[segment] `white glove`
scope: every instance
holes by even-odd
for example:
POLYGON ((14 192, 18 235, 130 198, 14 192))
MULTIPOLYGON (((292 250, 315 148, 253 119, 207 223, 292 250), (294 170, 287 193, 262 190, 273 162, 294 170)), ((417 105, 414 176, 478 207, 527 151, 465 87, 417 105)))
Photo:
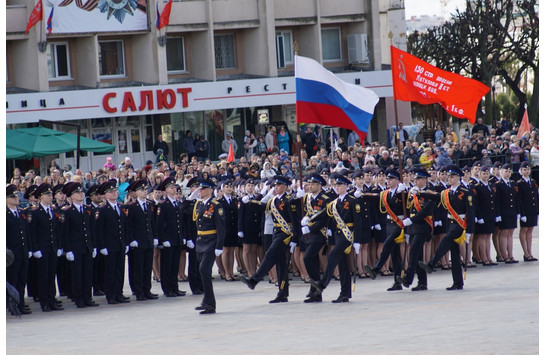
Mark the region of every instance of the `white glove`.
POLYGON ((74 256, 73 252, 69 251, 71 252, 67 252, 66 255, 66 259, 69 261, 73 261, 75 260, 75 256, 74 256))
POLYGON ((443 220, 439 220, 438 223, 439 226, 443 226, 442 221, 443 220))
POLYGON ((171 247, 171 245, 169 241, 165 241, 164 243, 163 241, 163 246, 167 248, 170 247, 171 247))
POLYGON ((30 250, 28 253, 28 258, 30 258, 34 255, 33 254, 30 250))
POLYGON ((484 219, 478 219, 477 222, 479 224, 484 224, 484 219))
POLYGON ((138 242, 135 240, 133 241, 129 244, 131 246, 129 247, 137 248, 138 246, 138 242))
POLYGON ((248 195, 247 195, 243 197, 242 200, 243 203, 246 204, 248 203, 250 199, 248 195))
POLYGON ((470 238, 472 234, 470 233, 466 233, 466 238, 465 243, 468 244, 469 244, 470 238))
POLYGON ((159 243, 158 244, 158 239, 154 239, 153 242, 154 248, 158 248, 157 247, 159 243))
POLYGON ((222 254, 223 250, 221 249, 215 249, 215 256, 218 257, 222 254))
POLYGON ((185 239, 182 240, 183 244, 183 245, 187 245, 187 240, 185 239))
POLYGON ((516 217, 517 220, 521 218, 520 214, 517 214, 516 217))
POLYGON ((126 246, 125 250, 125 254, 127 254, 129 250, 129 246, 126 246))
POLYGON ((241 231, 238 232, 238 237, 243 238, 244 237, 244 233, 241 231))
POLYGON ((497 216, 495 220, 497 222, 501 222, 502 220, 501 216, 497 216))
POLYGON ((97 254, 97 250, 95 247, 92 252, 92 258, 96 258, 97 254))
POLYGON ((375 229, 373 224, 370 228, 372 230, 374 230, 375 229))
POLYGON ((407 190, 407 186, 403 183, 399 183, 397 188, 399 192, 400 191, 405 191, 407 190))
POLYGON ((478 223, 478 219, 479 218, 475 217, 475 223, 478 223))
POLYGON ((301 229, 301 231, 303 235, 311 233, 310 232, 310 230, 308 226, 303 226, 301 229))
POLYGON ((434 227, 437 227, 439 225, 439 221, 434 221, 434 227))
POLYGON ((106 248, 104 248, 100 250, 100 253, 106 256, 108 255, 108 249, 106 248))
POLYGON ((297 244, 294 242, 290 242, 289 244, 290 250, 290 252, 292 255, 297 244))
POLYGON ((409 244, 410 240, 410 235, 409 234, 405 234, 406 243, 409 244))
POLYGON ((308 216, 306 216, 302 218, 301 221, 301 226, 307 226, 310 219, 308 216))
POLYGON ((332 236, 332 230, 330 229, 327 230, 327 235, 330 236, 332 236))
POLYGON ((353 243, 354 250, 357 256, 358 254, 359 256, 360 250, 360 243, 353 243))
POLYGON ((413 223, 410 218, 405 218, 403 221, 403 225, 405 226, 409 226, 413 224, 413 223))
POLYGON ((200 196, 200 192, 201 188, 200 187, 198 188, 189 195, 187 199, 190 200, 194 200, 198 198, 200 196))
POLYGON ((519 219, 523 222, 527 222, 527 217, 525 216, 523 216, 519 219))
POLYGON ((354 193, 354 197, 357 198, 361 197, 362 193, 363 192, 359 189, 357 189, 354 193))
POLYGON ((268 187, 265 183, 263 186, 263 187, 260 192, 261 195, 265 195, 268 191, 268 187))
POLYGON ((381 229, 381 225, 379 224, 377 224, 373 227, 377 230, 380 231, 381 229))
POLYGON ((34 251, 33 256, 38 259, 42 257, 43 256, 41 251, 39 250, 35 252, 34 251))
POLYGON ((192 240, 188 240, 187 243, 188 248, 193 249, 195 246, 192 240))
POLYGON ((300 188, 297 189, 296 199, 297 198, 301 198, 305 195, 305 191, 304 189, 300 187, 300 188))
POLYGON ((417 194, 419 191, 418 187, 415 186, 410 189, 410 193, 415 194, 417 194))
POLYGON ((57 252, 57 257, 61 257, 59 256, 63 255, 64 252, 63 249, 58 249, 57 252))

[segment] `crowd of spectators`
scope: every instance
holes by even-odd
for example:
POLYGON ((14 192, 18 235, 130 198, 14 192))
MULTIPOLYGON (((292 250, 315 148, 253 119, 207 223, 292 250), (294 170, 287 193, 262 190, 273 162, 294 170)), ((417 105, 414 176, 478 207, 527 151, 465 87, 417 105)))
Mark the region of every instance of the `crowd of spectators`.
MULTIPOLYGON (((195 176, 208 177, 217 182, 229 179, 235 181, 251 178, 266 179, 279 173, 296 179, 301 169, 303 174, 312 172, 329 173, 345 169, 352 170, 368 167, 373 169, 400 168, 397 147, 389 147, 379 142, 373 142, 362 145, 357 137, 349 136, 350 145, 345 144, 343 137, 337 140, 332 152, 330 142, 323 142, 318 125, 313 129, 309 124, 302 128, 301 163, 293 150, 295 144, 290 145, 291 138, 285 127, 281 127, 277 133, 275 126, 270 126, 266 135, 257 137, 247 130, 244 139, 244 154, 238 154, 236 142, 228 131, 222 145, 223 153, 219 158, 219 162, 212 162, 208 156, 209 146, 204 136, 196 134, 194 139, 191 131, 187 131, 183 141, 184 151, 176 161, 168 158, 168 146, 159 135, 153 151, 162 159, 150 160, 142 167, 134 166, 129 156, 117 165, 107 156, 104 166, 97 170, 84 172, 67 165, 61 169, 53 159, 46 176, 40 176, 32 168, 24 174, 17 167, 7 182, 18 186, 21 207, 26 207, 28 202, 23 195, 29 186, 48 182, 53 186, 71 181, 81 182, 85 191, 91 186, 115 178, 118 182, 121 203, 125 195, 125 187, 131 182, 138 179, 148 179, 150 192, 168 176, 173 177, 187 196, 187 182, 195 176), (236 161, 227 161, 231 145, 235 154, 241 157, 236 161)), ((402 138, 401 163, 404 169, 416 166, 429 168, 432 164, 437 168, 454 163, 461 167, 472 166, 477 160, 487 167, 497 162, 512 164, 515 173, 523 160, 529 162, 532 167, 532 177, 538 179, 539 153, 539 131, 531 125, 531 130, 518 139, 517 134, 518 127, 503 126, 503 120, 490 129, 479 120, 472 129, 459 137, 450 129, 443 131, 441 125, 437 125, 433 137, 420 142, 408 139, 405 134, 402 138)))

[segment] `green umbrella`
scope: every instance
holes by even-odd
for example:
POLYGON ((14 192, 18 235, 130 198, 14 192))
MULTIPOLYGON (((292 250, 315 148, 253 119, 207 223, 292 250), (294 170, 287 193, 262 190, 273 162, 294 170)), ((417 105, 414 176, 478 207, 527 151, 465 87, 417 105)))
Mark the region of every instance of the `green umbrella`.
MULTIPOLYGON (((54 130, 39 126, 39 127, 16 129, 6 131, 7 159, 30 159, 33 157, 38 157, 68 152, 73 151, 77 149, 77 135, 65 132, 54 130), (10 158, 10 151, 14 153, 15 158, 10 158)), ((116 146, 80 136, 80 150, 102 153, 114 152, 116 146)))
POLYGON ((6 147, 6 159, 27 159, 27 155, 25 152, 15 149, 8 147, 6 147))

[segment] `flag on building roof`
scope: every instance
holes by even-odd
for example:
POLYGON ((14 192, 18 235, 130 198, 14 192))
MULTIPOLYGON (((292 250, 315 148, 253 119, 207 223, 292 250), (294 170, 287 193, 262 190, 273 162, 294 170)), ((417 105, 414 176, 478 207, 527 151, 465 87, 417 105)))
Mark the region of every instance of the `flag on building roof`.
POLYGON ((375 92, 364 87, 344 82, 313 59, 299 56, 295 56, 296 101, 297 123, 313 123, 344 128, 355 131, 363 142, 367 134, 369 124, 373 116, 375 107, 379 100, 375 92))
POLYGON ((161 14, 159 10, 159 6, 158 5, 159 1, 156 1, 156 18, 155 25, 157 29, 160 29, 159 26, 161 14))
POLYGON ((27 35, 31 28, 43 19, 43 9, 42 0, 38 0, 37 4, 36 4, 31 13, 29 17, 29 18, 25 32, 27 35))
POLYGON ((394 100, 409 101, 415 101, 423 105, 438 103, 449 113, 455 117, 468 119, 474 125, 477 109, 482 97, 488 93, 491 88, 476 80, 464 77, 458 74, 442 70, 391 45, 391 63, 394 100))

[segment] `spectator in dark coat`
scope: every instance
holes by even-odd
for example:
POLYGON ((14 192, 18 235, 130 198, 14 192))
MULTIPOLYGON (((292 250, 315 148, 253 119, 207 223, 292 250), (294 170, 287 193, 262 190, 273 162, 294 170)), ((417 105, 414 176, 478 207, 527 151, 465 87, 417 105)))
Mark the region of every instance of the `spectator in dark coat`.
POLYGON ((161 134, 157 136, 157 140, 154 145, 153 148, 153 152, 156 156, 159 149, 162 149, 162 152, 165 157, 165 159, 167 159, 169 152, 169 148, 167 143, 163 141, 162 135, 161 134))

